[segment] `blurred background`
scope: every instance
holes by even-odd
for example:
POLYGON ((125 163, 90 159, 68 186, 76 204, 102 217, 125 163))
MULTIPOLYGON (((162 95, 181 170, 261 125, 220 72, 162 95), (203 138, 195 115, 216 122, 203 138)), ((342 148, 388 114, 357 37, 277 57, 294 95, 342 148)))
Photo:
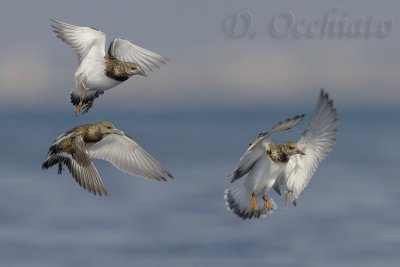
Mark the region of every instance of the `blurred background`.
POLYGON ((400 4, 395 1, 244 1, 72 1, 2 1, 0 11, 1 48, 0 53, 0 149, 0 266, 240 266, 244 264, 283 266, 399 266, 400 215, 398 211, 400 180, 398 133, 400 129, 399 50, 400 38, 398 25, 400 4), (337 145, 327 159, 323 161, 295 207, 284 209, 280 197, 272 193, 280 208, 263 220, 242 221, 224 207, 223 192, 230 185, 228 176, 251 141, 261 132, 288 117, 303 113, 308 115, 300 125, 273 140, 296 140, 307 126, 321 87, 330 93, 338 111, 339 125, 337 145), (107 119, 129 134, 173 173, 176 178, 164 183, 128 176, 103 161, 95 161, 110 196, 102 198, 92 196, 77 185, 67 171, 58 176, 56 168, 45 171, 39 169, 51 142, 61 133, 77 125, 107 119), (77 25, 94 27, 107 33, 107 47, 113 38, 120 37, 168 57, 171 61, 146 77, 134 77, 101 96, 88 114, 76 117, 68 95, 74 87, 74 72, 79 64, 74 51, 55 36, 50 26, 50 18, 77 25))

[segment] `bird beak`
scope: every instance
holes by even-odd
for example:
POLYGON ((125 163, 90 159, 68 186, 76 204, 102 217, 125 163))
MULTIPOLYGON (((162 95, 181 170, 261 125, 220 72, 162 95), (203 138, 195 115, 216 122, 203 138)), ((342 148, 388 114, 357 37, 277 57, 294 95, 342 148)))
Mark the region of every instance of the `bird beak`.
POLYGON ((124 135, 124 132, 118 129, 115 129, 114 132, 114 134, 123 135, 124 135))

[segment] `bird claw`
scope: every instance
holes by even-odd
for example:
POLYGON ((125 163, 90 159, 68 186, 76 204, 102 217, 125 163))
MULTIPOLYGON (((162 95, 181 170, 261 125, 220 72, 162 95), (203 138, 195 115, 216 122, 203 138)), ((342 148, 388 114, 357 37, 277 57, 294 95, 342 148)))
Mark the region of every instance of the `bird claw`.
POLYGON ((267 196, 263 196, 262 198, 264 202, 265 207, 269 208, 268 209, 268 210, 272 210, 274 208, 272 203, 271 202, 268 198, 265 197, 267 196))
POLYGON ((93 101, 89 101, 83 108, 82 114, 84 114, 88 112, 92 107, 93 105, 93 101))
POLYGON ((83 105, 83 101, 81 100, 76 107, 75 112, 77 116, 79 114, 81 109, 83 105))

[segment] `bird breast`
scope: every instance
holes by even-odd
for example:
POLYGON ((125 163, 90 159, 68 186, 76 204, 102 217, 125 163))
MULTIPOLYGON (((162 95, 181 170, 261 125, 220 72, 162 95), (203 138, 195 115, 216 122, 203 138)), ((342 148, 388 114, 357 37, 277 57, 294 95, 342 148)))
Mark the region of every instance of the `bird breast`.
POLYGON ((288 155, 282 152, 282 145, 276 145, 271 143, 269 146, 269 150, 267 152, 273 162, 278 163, 287 163, 289 159, 288 155))
POLYGON ((127 67, 126 67, 124 62, 120 61, 119 60, 109 56, 105 56, 105 75, 110 78, 118 81, 122 82, 126 80, 130 77, 130 75, 127 71, 127 67))

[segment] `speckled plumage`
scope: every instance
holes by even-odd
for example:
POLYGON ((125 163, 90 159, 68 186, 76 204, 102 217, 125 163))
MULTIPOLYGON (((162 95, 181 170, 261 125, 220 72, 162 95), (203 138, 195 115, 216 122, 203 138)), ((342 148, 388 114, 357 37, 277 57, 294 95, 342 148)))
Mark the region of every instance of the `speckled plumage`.
POLYGON ((95 158, 107 160, 117 168, 129 174, 133 174, 156 180, 165 180, 173 176, 131 138, 119 129, 115 128, 113 124, 109 122, 102 121, 94 124, 86 124, 74 128, 57 137, 50 147, 46 160, 42 164, 42 169, 47 169, 57 164, 58 166, 58 173, 62 174, 62 165, 66 166, 73 177, 84 189, 96 195, 106 195, 107 193, 100 176, 90 158, 95 158))

